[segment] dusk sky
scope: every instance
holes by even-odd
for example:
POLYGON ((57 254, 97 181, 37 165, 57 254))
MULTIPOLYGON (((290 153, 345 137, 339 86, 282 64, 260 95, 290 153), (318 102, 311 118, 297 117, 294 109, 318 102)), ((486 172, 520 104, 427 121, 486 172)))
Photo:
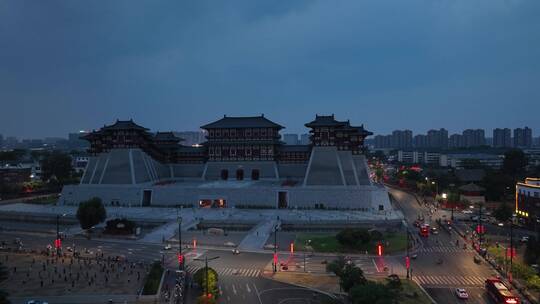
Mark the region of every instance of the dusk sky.
POLYGON ((452 133, 468 128, 486 128, 489 137, 493 127, 532 127, 534 136, 540 135, 540 0, 460 0, 240 1, 151 1, 0 0, 0 95, 1 107, 0 134, 29 138, 66 135, 72 131, 97 128, 120 119, 132 119, 154 131, 193 130, 226 114, 232 116, 264 114, 274 121, 287 127, 284 132, 305 132, 303 125, 317 114, 336 114, 338 119, 350 119, 353 124, 365 124, 366 128, 378 134, 385 134, 394 129, 410 129, 417 133, 433 128, 446 127, 452 133))

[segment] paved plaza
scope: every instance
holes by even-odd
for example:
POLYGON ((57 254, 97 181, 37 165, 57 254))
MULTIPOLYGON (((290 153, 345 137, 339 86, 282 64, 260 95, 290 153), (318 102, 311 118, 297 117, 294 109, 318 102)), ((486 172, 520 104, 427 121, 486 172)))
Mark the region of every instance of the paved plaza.
MULTIPOLYGON (((124 217, 132 219, 165 220, 163 221, 176 220, 177 216, 181 216, 183 221, 189 221, 195 218, 200 218, 208 220, 247 221, 251 220, 258 221, 266 218, 270 218, 274 219, 278 217, 282 220, 287 221, 309 221, 330 220, 341 221, 345 220, 356 221, 375 221, 400 219, 404 216, 397 210, 387 210, 378 212, 374 212, 350 210, 324 210, 274 209, 238 209, 234 208, 220 209, 212 209, 143 207, 116 207, 106 206, 108 217, 124 217)), ((68 216, 75 216, 78 207, 70 206, 40 205, 20 203, 5 205, 0 206, 0 212, 17 212, 33 214, 48 214, 52 215, 65 214, 68 216)))
POLYGON ((147 265, 140 263, 132 263, 124 261, 114 261, 106 257, 98 259, 76 259, 69 257, 59 258, 36 254, 7 253, 3 251, 0 255, 0 261, 7 269, 9 278, 0 284, 0 289, 5 290, 13 297, 23 297, 28 295, 43 296, 78 295, 111 294, 126 294, 137 295, 143 286, 147 271, 147 265))

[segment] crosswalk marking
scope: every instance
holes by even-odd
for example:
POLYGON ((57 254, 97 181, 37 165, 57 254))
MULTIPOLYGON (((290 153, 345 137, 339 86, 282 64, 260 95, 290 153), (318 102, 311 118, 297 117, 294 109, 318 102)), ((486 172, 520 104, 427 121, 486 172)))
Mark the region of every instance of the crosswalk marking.
POLYGON ((464 249, 460 247, 450 246, 435 246, 433 247, 424 247, 420 249, 419 248, 419 252, 444 252, 448 253, 463 252, 475 252, 474 249, 468 248, 469 249, 464 249))
POLYGON ((477 276, 438 276, 422 275, 418 275, 412 278, 418 283, 422 285, 454 285, 461 286, 459 285, 476 286, 481 286, 485 283, 485 278, 477 276))
MULTIPOLYGON (((258 277, 261 273, 260 269, 248 268, 217 268, 213 270, 216 270, 217 274, 223 276, 233 276, 254 277, 258 277)), ((186 270, 190 273, 196 273, 199 269, 204 268, 204 267, 196 265, 188 265, 187 267, 186 265, 186 270)))

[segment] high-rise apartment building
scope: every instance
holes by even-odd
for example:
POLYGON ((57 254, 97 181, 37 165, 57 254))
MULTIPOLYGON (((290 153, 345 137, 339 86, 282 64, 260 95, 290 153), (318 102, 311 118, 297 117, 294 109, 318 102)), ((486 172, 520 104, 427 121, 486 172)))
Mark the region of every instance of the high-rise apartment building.
POLYGON ((392 148, 397 148, 402 149, 411 148, 412 146, 412 141, 413 139, 411 130, 396 130, 392 132, 391 143, 392 148))
POLYGON ((465 145, 463 135, 459 134, 452 134, 449 138, 448 143, 448 147, 452 149, 460 148, 465 147, 465 145))
POLYGON ((309 134, 305 133, 307 134, 301 134, 300 137, 300 145, 309 145, 310 143, 310 139, 309 134))
POLYGON ((284 134, 283 137, 283 141, 284 141, 286 145, 298 145, 299 143, 299 141, 298 134, 294 134, 288 133, 290 134, 284 134))
POLYGON ((428 146, 428 139, 427 135, 426 135, 419 134, 414 136, 413 143, 415 148, 427 148, 428 146))
POLYGON ((532 131, 530 128, 526 127, 524 128, 518 128, 514 129, 514 139, 513 137, 514 143, 514 147, 520 147, 527 148, 532 146, 532 131))
POLYGON ((476 147, 485 145, 485 131, 482 129, 465 129, 462 134, 464 142, 464 146, 467 147, 476 147))
POLYGON ((496 147, 512 147, 512 140, 511 131, 509 128, 505 128, 501 129, 502 128, 497 128, 493 130, 493 146, 496 147))
POLYGON ((433 148, 443 148, 443 149, 448 147, 448 132, 446 129, 442 128, 438 130, 429 130, 427 134, 427 137, 428 147, 433 148))

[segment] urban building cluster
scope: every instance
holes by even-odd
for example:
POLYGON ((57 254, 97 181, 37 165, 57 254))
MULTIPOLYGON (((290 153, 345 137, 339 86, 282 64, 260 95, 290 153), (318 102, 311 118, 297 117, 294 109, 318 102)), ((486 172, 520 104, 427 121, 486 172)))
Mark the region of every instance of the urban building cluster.
POLYGON ((508 128, 497 128, 493 130, 492 137, 486 137, 484 129, 466 129, 460 134, 454 134, 450 135, 446 129, 442 128, 438 130, 430 130, 425 134, 418 134, 413 136, 412 130, 395 130, 389 135, 378 135, 374 137, 372 144, 374 149, 412 149, 453 149, 489 146, 500 148, 508 148, 512 147, 521 148, 530 148, 536 146, 540 146, 540 137, 533 140, 533 134, 531 128, 525 127, 523 128, 515 128, 512 136, 512 131, 508 128))

